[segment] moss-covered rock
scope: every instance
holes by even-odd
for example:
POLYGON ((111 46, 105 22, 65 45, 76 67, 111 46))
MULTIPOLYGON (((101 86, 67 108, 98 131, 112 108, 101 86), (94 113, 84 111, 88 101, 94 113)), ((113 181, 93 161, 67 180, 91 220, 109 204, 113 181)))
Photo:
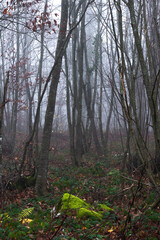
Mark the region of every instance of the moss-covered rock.
POLYGON ((95 211, 86 209, 84 208, 80 208, 77 212, 77 217, 82 218, 84 217, 94 219, 100 219, 101 221, 102 217, 102 214, 99 213, 95 211))
POLYGON ((99 207, 102 211, 100 212, 95 211, 95 210, 91 205, 87 203, 83 200, 71 194, 67 193, 65 193, 62 199, 57 206, 56 210, 57 210, 58 213, 59 211, 69 215, 75 215, 79 218, 83 218, 84 217, 94 219, 102 219, 103 215, 103 210, 106 212, 107 211, 112 211, 114 210, 110 208, 103 204, 98 204, 100 205, 99 207))
POLYGON ((63 196, 62 201, 62 205, 61 210, 73 209, 88 208, 91 206, 88 204, 83 200, 71 194, 67 193, 66 192, 63 196))
POLYGON ((98 207, 102 210, 106 212, 107 211, 115 211, 113 209, 109 207, 104 204, 98 204, 98 207))

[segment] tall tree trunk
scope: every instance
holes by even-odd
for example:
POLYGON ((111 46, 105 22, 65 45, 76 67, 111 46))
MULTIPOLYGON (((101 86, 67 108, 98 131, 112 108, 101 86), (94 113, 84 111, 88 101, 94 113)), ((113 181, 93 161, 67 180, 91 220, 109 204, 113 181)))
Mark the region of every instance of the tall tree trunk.
MULTIPOLYGON (((65 63, 66 79, 66 98, 67 114, 68 126, 69 132, 70 148, 70 152, 71 160, 73 165, 77 166, 77 162, 75 150, 75 144, 74 139, 75 141, 74 132, 74 125, 73 125, 75 122, 75 107, 73 106, 71 111, 71 109, 70 104, 71 100, 70 95, 70 90, 71 84, 69 80, 68 66, 68 62, 67 55, 65 52, 65 63), (72 111, 72 119, 71 117, 71 113, 72 111)), ((72 97, 73 99, 73 96, 72 97)))
MULTIPOLYGON (((76 54, 76 50, 78 35, 78 29, 75 29, 75 30, 72 35, 72 86, 74 87, 70 87, 71 92, 72 90, 71 99, 69 97, 69 82, 67 69, 66 69, 67 93, 67 111, 68 121, 70 140, 70 151, 72 163, 73 165, 77 166, 78 164, 76 152, 76 146, 75 139, 76 139, 75 135, 76 117, 77 96, 77 65, 76 54), (70 112, 70 106, 72 106, 72 110, 70 112), (68 102, 72 101, 71 102, 71 103, 68 102)), ((71 3, 72 13, 72 21, 75 22, 77 17, 76 12, 76 8, 74 4, 73 8, 71 3)), ((67 67, 67 61, 66 63, 66 67, 67 67)))
MULTIPOLYGON (((80 41, 78 47, 78 60, 79 70, 78 68, 79 73, 78 90, 78 95, 76 108, 77 112, 77 116, 76 133, 76 150, 77 160, 77 164, 78 166, 81 159, 83 150, 82 131, 82 100, 83 88, 82 90, 83 82, 83 77, 84 67, 83 63, 84 53, 84 41, 85 23, 85 15, 83 19, 82 18, 81 26, 80 41)), ((84 2, 82 5, 82 12, 84 12, 85 7, 86 3, 84 2)))
POLYGON ((0 101, 0 189, 2 186, 2 173, 3 175, 2 168, 2 142, 3 138, 2 140, 3 128, 3 117, 4 109, 6 101, 7 90, 9 79, 9 72, 7 72, 7 77, 4 89, 3 97, 3 101, 1 98, 0 101))
POLYGON ((85 29, 84 25, 85 21, 84 15, 89 5, 93 1, 88 1, 87 5, 84 0, 79 1, 77 8, 75 2, 70 0, 70 7, 72 15, 72 24, 71 29, 75 25, 79 11, 82 10, 82 12, 78 25, 81 21, 81 28, 76 28, 72 35, 72 72, 71 77, 72 81, 69 80, 68 61, 67 54, 65 54, 66 81, 67 93, 66 97, 67 101, 67 112, 69 132, 70 140, 70 150, 71 158, 73 165, 78 166, 82 155, 82 151, 84 151, 84 136, 82 132, 83 124, 82 120, 82 116, 83 88, 82 90, 83 83, 84 73, 83 75, 84 67, 84 59, 85 29))
MULTIPOLYGON (((45 29, 45 25, 46 24, 42 25, 41 34, 41 40, 40 53, 40 57, 38 71, 39 86, 38 93, 38 102, 40 101, 42 85, 42 70, 43 64, 44 48, 44 37, 45 29)), ((37 122, 35 134, 35 154, 37 157, 38 160, 39 151, 38 149, 39 135, 38 137, 39 127, 40 114, 41 112, 39 108, 39 110, 37 122)), ((45 0, 44 10, 43 17, 43 22, 45 22, 45 20, 47 9, 48 0, 45 0)))
POLYGON ((48 159, 50 143, 52 128, 53 119, 55 108, 57 89, 61 70, 62 60, 64 52, 64 48, 63 50, 64 44, 66 37, 67 24, 68 14, 68 0, 62 0, 61 3, 61 20, 59 33, 57 46, 56 50, 55 63, 56 65, 54 70, 52 74, 52 78, 49 93, 48 102, 46 111, 45 120, 42 139, 41 149, 39 158, 37 162, 37 175, 36 184, 35 188, 37 193, 41 195, 45 194, 47 191, 47 181, 48 163, 48 159))
MULTIPOLYGON (((155 149, 156 163, 159 169, 160 167, 160 117, 158 107, 157 98, 158 90, 160 79, 160 71, 157 75, 155 79, 152 78, 152 74, 150 77, 149 75, 147 66, 144 57, 143 50, 140 37, 139 35, 137 23, 135 15, 134 1, 130 0, 127 5, 129 9, 130 13, 131 23, 133 31, 134 37, 139 59, 143 78, 143 82, 145 86, 149 105, 151 112, 152 122, 154 135, 156 150, 155 149)), ((151 58, 148 55, 149 59, 151 58)), ((147 50, 149 51, 148 47, 147 50)))
MULTIPOLYGON (((90 130, 91 128, 91 134, 92 134, 96 149, 97 154, 100 156, 102 155, 102 148, 98 138, 98 136, 95 121, 94 117, 95 113, 94 109, 95 107, 96 93, 95 93, 97 90, 96 85, 97 87, 97 83, 94 84, 93 93, 92 95, 92 91, 91 80, 90 81, 92 71, 89 66, 88 60, 88 56, 86 42, 86 37, 85 40, 85 61, 87 73, 87 84, 83 83, 83 88, 85 100, 87 111, 88 117, 90 121, 91 125, 90 130)), ((96 82, 96 79, 95 80, 96 82)))
POLYGON ((11 138, 11 151, 14 151, 16 136, 17 122, 18 106, 18 97, 19 81, 19 69, 20 53, 20 41, 19 24, 19 4, 18 0, 17 1, 17 33, 16 32, 17 36, 16 42, 17 50, 16 67, 16 77, 14 89, 14 101, 13 105, 12 120, 11 138))
MULTIPOLYGON (((27 121, 27 133, 29 136, 30 137, 32 133, 32 119, 33 105, 32 103, 35 91, 34 89, 33 93, 32 93, 29 86, 29 79, 27 78, 25 78, 26 90, 26 99, 28 103, 27 121)), ((23 54, 24 63, 23 66, 23 75, 25 76, 29 71, 29 65, 30 63, 28 61, 26 62, 27 57, 29 60, 29 49, 27 47, 28 41, 28 37, 27 32, 28 34, 28 30, 26 27, 24 30, 24 37, 23 54)), ((27 167, 30 168, 33 157, 33 145, 32 142, 29 146, 28 157, 28 163, 29 163, 27 167)), ((27 9, 25 9, 25 19, 27 19, 27 9)))

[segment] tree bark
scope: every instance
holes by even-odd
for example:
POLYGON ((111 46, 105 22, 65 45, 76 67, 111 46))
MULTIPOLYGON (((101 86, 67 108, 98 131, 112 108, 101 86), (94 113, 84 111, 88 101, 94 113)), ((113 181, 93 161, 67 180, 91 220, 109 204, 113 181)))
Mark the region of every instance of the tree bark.
POLYGON ((64 43, 66 38, 67 22, 68 16, 68 0, 62 0, 61 3, 61 20, 59 33, 57 46, 56 51, 55 61, 56 65, 54 70, 52 74, 52 79, 49 92, 48 102, 45 116, 45 120, 42 139, 41 149, 39 158, 37 162, 37 176, 35 189, 36 189, 37 194, 42 195, 44 195, 47 191, 47 181, 48 163, 48 159, 50 143, 52 128, 53 119, 55 108, 57 89, 61 70, 62 60, 64 53, 64 49, 61 49, 64 47, 64 43))
MULTIPOLYGON (((78 68, 79 73, 78 86, 78 95, 76 107, 77 112, 77 116, 76 133, 76 148, 77 162, 77 166, 79 165, 82 155, 83 150, 82 131, 82 98, 83 90, 82 88, 83 84, 83 80, 84 64, 83 66, 84 60, 83 62, 84 54, 84 43, 85 25, 85 15, 84 18, 82 20, 81 24, 80 41, 78 47, 78 62, 79 70, 78 68)), ((82 12, 84 12, 85 7, 86 3, 84 2, 83 1, 82 8, 82 12)))
POLYGON ((19 82, 19 73, 20 55, 20 40, 19 23, 19 13, 20 15, 19 8, 19 4, 18 0, 17 1, 17 33, 16 32, 17 36, 16 43, 17 47, 17 51, 16 68, 16 74, 15 87, 14 85, 15 90, 12 92, 16 93, 14 95, 14 101, 13 105, 12 118, 11 141, 11 151, 13 152, 14 150, 16 138, 17 121, 18 107, 18 100, 19 82))
POLYGON ((148 100, 148 102, 151 112, 152 121, 156 150, 155 148, 156 163, 159 169, 160 167, 160 119, 158 107, 157 98, 157 90, 159 85, 160 79, 160 73, 157 74, 156 79, 153 79, 152 76, 149 76, 147 65, 144 58, 143 49, 142 47, 137 24, 135 15, 134 2, 135 1, 131 0, 127 3, 130 13, 131 23, 133 31, 135 42, 140 63, 143 78, 143 82, 145 86, 148 100))
MULTIPOLYGON (((39 86, 38 93, 38 102, 40 101, 42 86, 42 72, 43 74, 42 70, 43 64, 44 48, 44 41, 45 29, 45 25, 42 25, 41 34, 41 40, 40 51, 40 55, 38 71, 39 86)), ((41 112, 39 108, 39 110, 37 122, 35 134, 35 154, 37 157, 36 161, 38 158, 39 152, 38 148, 39 138, 38 129, 39 131, 39 124, 40 116, 41 112)), ((43 20, 45 23, 45 20, 47 9, 48 0, 45 0, 44 10, 43 15, 43 20)))
POLYGON ((0 100, 0 189, 2 186, 2 173, 3 175, 2 166, 2 142, 3 138, 2 140, 3 128, 3 117, 4 109, 6 102, 7 89, 9 80, 9 72, 7 72, 7 77, 4 89, 3 97, 3 101, 1 102, 0 100))

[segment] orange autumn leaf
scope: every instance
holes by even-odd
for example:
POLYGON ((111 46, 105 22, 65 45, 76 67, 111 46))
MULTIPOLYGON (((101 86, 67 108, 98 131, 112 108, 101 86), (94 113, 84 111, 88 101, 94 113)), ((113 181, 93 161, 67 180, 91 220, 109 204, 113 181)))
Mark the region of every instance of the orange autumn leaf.
POLYGON ((82 230, 86 230, 87 229, 84 225, 84 227, 82 227, 82 230))

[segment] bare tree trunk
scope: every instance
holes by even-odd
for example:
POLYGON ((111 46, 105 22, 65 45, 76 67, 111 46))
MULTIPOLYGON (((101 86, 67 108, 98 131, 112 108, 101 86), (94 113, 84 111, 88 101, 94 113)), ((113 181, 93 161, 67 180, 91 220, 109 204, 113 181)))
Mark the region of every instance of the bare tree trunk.
POLYGON ((19 81, 19 69, 20 53, 20 41, 19 24, 19 4, 18 0, 17 1, 17 37, 16 41, 17 49, 16 68, 16 79, 14 89, 15 87, 14 93, 15 91, 14 98, 13 108, 12 117, 12 121, 11 138, 11 151, 14 151, 16 136, 17 121, 18 107, 18 97, 19 81))
POLYGON ((49 92, 48 103, 46 111, 45 120, 42 139, 41 150, 39 158, 37 162, 37 175, 36 184, 35 188, 37 193, 41 195, 45 194, 47 190, 47 181, 48 163, 48 159, 50 143, 52 128, 53 119, 55 108, 56 97, 58 84, 60 75, 62 62, 62 58, 64 54, 64 49, 60 49, 63 47, 66 37, 67 22, 68 16, 68 1, 66 0, 62 0, 61 4, 61 20, 59 34, 57 46, 55 59, 56 65, 54 70, 52 74, 52 79, 49 92))
POLYGON ((92 93, 91 80, 90 82, 91 75, 91 71, 89 67, 87 55, 87 51, 86 40, 85 42, 85 58, 87 73, 87 84, 83 83, 83 89, 84 93, 85 101, 86 104, 88 117, 91 123, 91 134, 92 134, 96 149, 97 154, 100 156, 102 155, 102 148, 99 141, 96 127, 94 117, 95 114, 94 113, 95 102, 97 87, 96 89, 97 84, 95 82, 93 90, 93 95, 92 93))
MULTIPOLYGON (((62 35, 66 34, 66 31, 63 31, 63 28, 66 27, 66 24, 62 24, 61 27, 61 32, 59 32, 59 38, 57 38, 63 41, 58 41, 58 45, 57 46, 58 48, 60 44, 60 48, 58 53, 58 49, 57 47, 55 62, 48 76, 44 87, 39 101, 38 104, 34 122, 32 134, 28 140, 29 141, 26 141, 24 148, 23 155, 20 167, 18 173, 20 178, 21 174, 25 161, 27 152, 29 145, 33 139, 35 133, 36 127, 38 121, 38 117, 41 104, 49 82, 50 82, 51 76, 54 81, 54 77, 57 69, 58 62, 59 64, 59 59, 61 59, 64 54, 66 49, 71 35, 73 31, 74 31, 81 21, 86 12, 88 7, 93 1, 92 0, 88 2, 84 11, 82 15, 78 21, 72 26, 67 35, 67 37, 65 37, 65 40, 62 40, 61 37, 62 35)), ((52 82, 52 89, 53 87, 53 80, 52 82)), ((49 147, 48 150, 49 152, 49 147)), ((53 88, 52 90, 54 90, 53 88)), ((48 161, 48 158, 47 159, 48 161)), ((41 170, 42 172, 42 169, 41 170)))
MULTIPOLYGON (((27 78, 25 79, 26 87, 26 97, 28 104, 28 111, 27 118, 28 116, 27 123, 27 133, 29 137, 32 135, 33 126, 32 122, 33 114, 33 104, 32 104, 34 96, 36 85, 34 88, 33 93, 31 90, 29 86, 29 79, 27 78)), ((28 41, 28 34, 27 36, 28 31, 25 27, 24 32, 25 30, 24 39, 23 54, 23 58, 25 62, 24 61, 23 68, 23 73, 25 77, 25 74, 29 72, 29 65, 28 61, 26 62, 27 57, 29 60, 29 51, 27 47, 28 41)), ((27 167, 30 168, 33 158, 33 145, 32 142, 29 146, 28 157, 28 163, 29 163, 27 167)), ((27 9, 25 9, 25 16, 27 19, 27 9)))
MULTIPOLYGON (((77 116, 76 133, 76 151, 77 161, 77 165, 79 165, 82 156, 83 150, 82 131, 82 103, 83 85, 83 79, 84 69, 83 71, 84 65, 83 66, 84 60, 84 43, 85 25, 85 15, 81 22, 80 43, 79 41, 78 50, 78 63, 79 67, 78 72, 79 72, 78 89, 78 95, 76 108, 77 112, 77 116)), ((83 1, 82 8, 82 12, 84 12, 85 7, 86 3, 84 2, 83 1)))
POLYGON ((81 28, 76 28, 72 35, 72 68, 71 81, 69 80, 68 61, 67 54, 65 54, 65 65, 66 73, 67 101, 67 113, 69 130, 70 140, 70 150, 71 158, 73 165, 78 166, 82 155, 84 151, 84 147, 86 139, 84 139, 84 135, 83 133, 84 129, 82 115, 83 90, 84 66, 84 45, 86 40, 85 37, 85 27, 84 25, 85 21, 84 14, 89 4, 93 1, 89 1, 86 5, 85 1, 81 0, 76 7, 75 2, 70 1, 70 7, 72 14, 72 23, 73 27, 77 19, 78 13, 81 9, 82 14, 81 15, 81 28))
POLYGON ((3 175, 2 168, 2 142, 3 138, 2 140, 3 128, 3 117, 4 109, 6 102, 7 89, 9 80, 9 72, 7 72, 7 77, 4 89, 3 98, 2 103, 0 100, 0 189, 2 186, 2 173, 3 175))
MULTIPOLYGON (((75 121, 75 106, 72 107, 72 111, 70 105, 71 100, 72 102, 71 98, 73 98, 73 92, 70 99, 70 92, 71 84, 69 80, 68 67, 68 62, 67 55, 65 52, 65 62, 66 80, 66 98, 67 114, 68 126, 69 130, 70 148, 70 153, 72 164, 76 166, 78 165, 76 156, 75 145, 74 127, 75 121), (71 116, 71 111, 72 113, 72 119, 71 116)), ((74 97, 73 102, 75 99, 74 97)))
MULTIPOLYGON (((38 71, 39 86, 38 93, 38 102, 40 101, 42 85, 42 71, 43 63, 44 47, 44 37, 45 29, 45 25, 46 24, 42 25, 41 34, 41 40, 40 57, 38 71)), ((39 126, 40 114, 41 111, 39 110, 37 123, 36 127, 35 136, 35 155, 37 156, 37 160, 39 155, 38 145, 39 139, 37 138, 39 138, 38 134, 39 130, 39 126)), ((43 20, 45 23, 45 20, 47 9, 48 0, 45 0, 44 11, 43 16, 43 20)))
MULTIPOLYGON (((68 76, 66 76, 67 85, 67 112, 69 129, 70 141, 70 151, 72 163, 73 165, 78 166, 78 162, 76 152, 76 138, 75 134, 76 126, 76 115, 77 97, 77 83, 78 85, 77 76, 77 65, 76 54, 76 50, 78 35, 78 29, 75 29, 75 30, 72 35, 72 87, 70 87, 71 92, 72 91, 71 95, 71 99, 69 99, 69 79, 67 79, 68 76), (72 110, 69 114, 69 109, 71 105, 72 106, 72 110), (70 101, 71 103, 68 102, 70 101)), ((73 7, 72 12, 72 21, 75 22, 77 17, 76 13, 76 9, 74 5, 73 7)))
MULTIPOLYGON (((157 167, 160 168, 160 115, 159 113, 157 100, 158 94, 158 88, 160 80, 160 71, 157 75, 155 79, 153 79, 152 73, 150 77, 148 71, 148 69, 144 58, 143 49, 141 43, 140 37, 139 35, 137 23, 135 15, 134 2, 133 0, 130 0, 127 5, 129 9, 130 13, 131 23, 133 31, 136 46, 140 63, 143 79, 143 80, 146 90, 149 106, 150 106, 152 121, 153 128, 155 141, 156 151, 155 149, 156 161, 157 167)), ((147 49, 149 51, 150 51, 148 47, 147 49)), ((150 60, 150 55, 148 57, 150 60)))

